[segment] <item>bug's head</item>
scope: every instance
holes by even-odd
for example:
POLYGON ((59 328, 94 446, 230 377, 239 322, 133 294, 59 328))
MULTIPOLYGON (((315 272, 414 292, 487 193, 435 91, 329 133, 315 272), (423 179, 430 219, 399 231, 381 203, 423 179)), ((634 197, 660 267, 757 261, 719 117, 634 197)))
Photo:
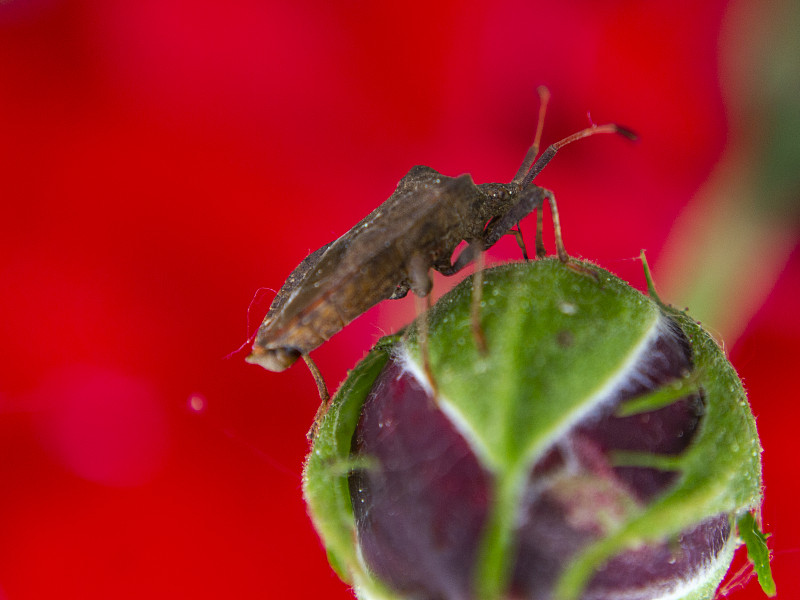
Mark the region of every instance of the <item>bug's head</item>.
POLYGON ((251 354, 244 360, 251 364, 257 364, 270 371, 279 372, 285 370, 295 362, 301 355, 299 351, 293 348, 279 347, 269 348, 259 345, 257 341, 253 346, 251 354))

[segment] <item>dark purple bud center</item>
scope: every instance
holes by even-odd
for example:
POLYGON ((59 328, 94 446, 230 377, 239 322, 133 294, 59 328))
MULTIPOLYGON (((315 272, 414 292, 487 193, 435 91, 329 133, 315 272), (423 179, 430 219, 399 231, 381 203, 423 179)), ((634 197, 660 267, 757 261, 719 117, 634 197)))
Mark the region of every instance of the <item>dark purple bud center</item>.
POLYGON ((349 482, 362 552, 370 567, 389 585, 414 597, 437 598, 468 598, 472 584, 471 575, 488 510, 490 476, 481 466, 466 440, 457 433, 448 419, 435 405, 418 381, 394 362, 390 362, 377 380, 363 410, 353 445, 354 455, 367 457, 375 463, 351 474, 349 482))
MULTIPOLYGON (((364 467, 351 473, 349 483, 361 551, 369 568, 389 586, 410 598, 458 600, 474 598, 475 570, 492 499, 493 480, 467 441, 412 374, 391 360, 374 384, 363 409, 352 445, 352 453, 366 461, 364 467)), ((670 487, 680 473, 644 467, 614 466, 612 456, 618 450, 677 456, 688 447, 702 420, 704 406, 701 392, 680 399, 660 409, 621 418, 615 413, 624 402, 658 389, 687 375, 692 369, 691 346, 680 328, 669 320, 610 400, 554 443, 534 465, 518 514, 513 567, 509 569, 508 598, 547 599, 569 559, 623 522, 632 507, 645 505, 670 487)), ((722 550, 731 532, 727 514, 705 521, 671 541, 627 551, 609 561, 593 578, 581 597, 585 600, 646 600, 672 589, 678 580, 690 578, 722 550)))

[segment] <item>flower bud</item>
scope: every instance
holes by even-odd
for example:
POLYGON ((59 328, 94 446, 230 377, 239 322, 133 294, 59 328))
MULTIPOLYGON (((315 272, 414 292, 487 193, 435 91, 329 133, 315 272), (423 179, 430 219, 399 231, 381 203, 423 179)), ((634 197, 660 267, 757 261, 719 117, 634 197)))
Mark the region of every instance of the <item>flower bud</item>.
MULTIPOLYGON (((645 296, 611 274, 590 264, 543 260, 502 266, 484 271, 480 322, 488 349, 482 353, 474 341, 471 317, 472 279, 467 279, 442 298, 427 315, 429 371, 424 367, 417 326, 383 341, 351 372, 320 422, 305 469, 304 490, 311 515, 327 547, 330 563, 362 598, 467 600, 471 599, 636 600, 712 598, 740 542, 736 523, 754 512, 761 504, 761 447, 741 382, 715 341, 690 318, 645 296)), ((770 593, 768 555, 758 571, 770 593)))

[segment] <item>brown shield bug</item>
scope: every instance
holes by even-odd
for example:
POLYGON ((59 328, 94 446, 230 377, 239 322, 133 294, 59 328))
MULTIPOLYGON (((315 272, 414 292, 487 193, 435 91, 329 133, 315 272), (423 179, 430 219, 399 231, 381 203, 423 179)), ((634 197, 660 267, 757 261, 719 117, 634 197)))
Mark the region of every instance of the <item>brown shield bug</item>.
MULTIPOLYGON (((358 316, 383 300, 404 297, 410 290, 420 297, 428 296, 432 285, 429 273, 431 267, 445 275, 455 274, 493 245, 531 211, 539 209, 537 224, 537 256, 545 254, 541 239, 541 210, 545 201, 549 203, 553 217, 558 255, 564 263, 569 260, 561 239, 554 196, 549 190, 533 185, 532 181, 562 147, 579 139, 601 133, 616 133, 635 140, 635 134, 615 124, 593 125, 548 147, 536 160, 548 93, 540 87, 541 106, 535 139, 517 173, 510 183, 488 183, 476 185, 469 174, 451 178, 425 166, 415 166, 400 181, 395 191, 388 199, 341 237, 307 256, 289 276, 275 298, 258 331, 247 361, 273 371, 282 371, 323 343, 358 316), (463 240, 469 245, 452 261, 453 252, 463 240)), ((319 385, 319 373, 310 365, 319 385)))

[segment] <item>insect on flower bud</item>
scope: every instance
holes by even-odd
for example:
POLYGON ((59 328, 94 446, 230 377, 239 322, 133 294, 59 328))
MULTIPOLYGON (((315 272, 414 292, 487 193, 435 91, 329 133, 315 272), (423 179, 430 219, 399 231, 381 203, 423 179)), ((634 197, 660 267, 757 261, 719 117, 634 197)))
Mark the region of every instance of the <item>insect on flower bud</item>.
POLYGON ((765 545, 750 515, 761 503, 761 448, 745 393, 732 367, 709 335, 687 316, 646 297, 606 271, 582 262, 577 269, 553 259, 506 265, 484 271, 480 318, 488 352, 477 349, 470 320, 471 280, 466 280, 440 300, 427 315, 430 365, 436 385, 427 379, 414 326, 406 334, 384 339, 350 374, 320 422, 305 469, 304 489, 310 512, 327 548, 331 564, 361 598, 607 600, 712 599, 742 539, 763 552, 758 574, 766 593, 774 593, 765 545))

